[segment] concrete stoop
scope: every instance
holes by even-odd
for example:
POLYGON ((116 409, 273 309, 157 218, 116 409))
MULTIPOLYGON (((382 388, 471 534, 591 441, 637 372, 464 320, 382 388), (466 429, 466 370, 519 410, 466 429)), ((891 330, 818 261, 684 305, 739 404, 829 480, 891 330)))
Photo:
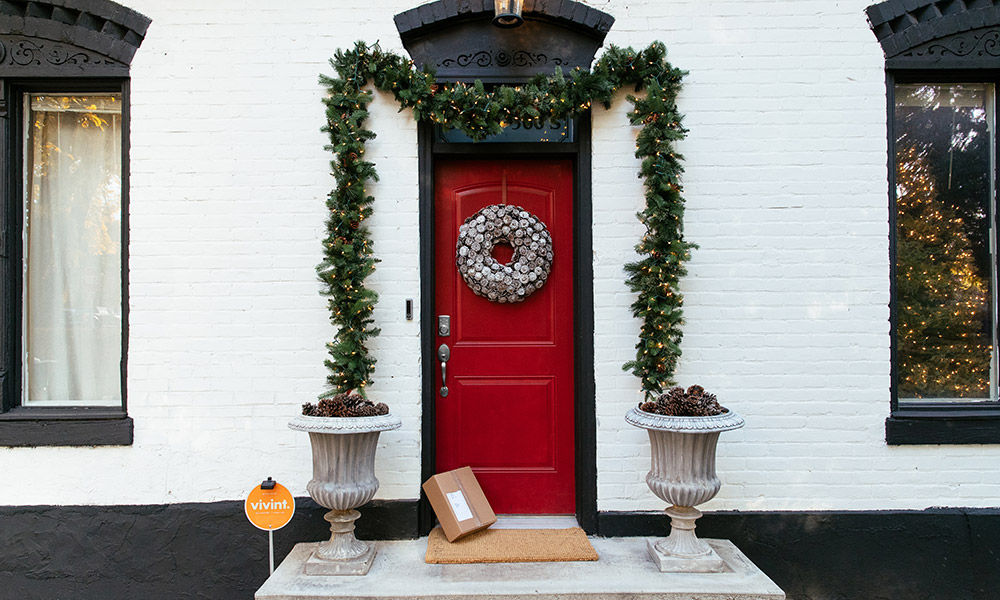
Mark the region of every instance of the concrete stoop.
POLYGON ((458 600, 463 599, 486 600, 595 600, 784 600, 784 593, 728 540, 707 540, 727 564, 724 573, 660 573, 647 554, 647 538, 590 538, 600 558, 595 562, 565 562, 442 565, 424 563, 427 538, 417 540, 378 542, 374 564, 366 576, 309 576, 304 573, 305 562, 317 543, 298 544, 255 595, 255 600, 386 600, 391 599, 458 600))

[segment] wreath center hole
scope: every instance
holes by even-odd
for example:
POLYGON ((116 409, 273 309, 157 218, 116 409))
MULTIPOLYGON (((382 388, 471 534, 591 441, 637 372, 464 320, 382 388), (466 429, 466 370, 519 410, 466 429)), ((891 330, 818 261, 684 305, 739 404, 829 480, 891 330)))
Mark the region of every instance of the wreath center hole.
POLYGON ((491 251, 491 255, 496 261, 502 265, 507 265, 512 261, 514 252, 513 246, 506 242, 500 241, 494 245, 491 251))

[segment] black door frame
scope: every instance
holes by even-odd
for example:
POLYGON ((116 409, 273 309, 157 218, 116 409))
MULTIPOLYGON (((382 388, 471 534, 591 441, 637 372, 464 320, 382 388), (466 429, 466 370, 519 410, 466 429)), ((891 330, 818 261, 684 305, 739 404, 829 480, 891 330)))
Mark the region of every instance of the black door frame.
MULTIPOLYGON (((421 482, 435 474, 436 454, 436 426, 437 362, 435 353, 436 327, 435 303, 434 168, 438 157, 527 158, 572 158, 574 167, 573 219, 575 263, 573 267, 574 302, 574 365, 576 518, 587 534, 595 534, 597 529, 596 444, 596 404, 594 370, 594 345, 591 134, 590 112, 586 112, 578 118, 576 143, 444 143, 435 140, 434 124, 423 122, 418 125, 421 355, 422 403, 421 422, 421 482)), ((417 515, 419 535, 428 535, 434 524, 434 513, 422 491, 417 515)))

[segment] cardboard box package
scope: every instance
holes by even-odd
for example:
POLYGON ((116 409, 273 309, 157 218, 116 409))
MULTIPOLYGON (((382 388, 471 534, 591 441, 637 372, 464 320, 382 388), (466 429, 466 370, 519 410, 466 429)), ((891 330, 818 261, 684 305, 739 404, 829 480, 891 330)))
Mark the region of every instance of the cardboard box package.
POLYGON ((464 467, 434 475, 422 486, 449 542, 452 542, 466 535, 486 528, 495 523, 497 519, 470 467, 464 467))

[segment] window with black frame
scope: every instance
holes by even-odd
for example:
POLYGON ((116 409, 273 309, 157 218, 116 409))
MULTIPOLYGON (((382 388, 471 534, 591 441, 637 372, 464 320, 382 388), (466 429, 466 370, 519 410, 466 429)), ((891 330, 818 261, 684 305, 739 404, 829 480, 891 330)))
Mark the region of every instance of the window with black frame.
POLYGON ((890 145, 893 280, 892 284, 893 386, 892 414, 887 423, 887 441, 891 444, 940 443, 981 443, 993 441, 1000 427, 998 397, 997 287, 995 174, 996 148, 995 84, 968 79, 942 82, 907 75, 904 82, 891 82, 890 145))
POLYGON ((1000 34, 1000 19, 1000 6, 953 2, 943 12, 933 0, 918 0, 910 3, 884 2, 866 8, 869 23, 885 55, 888 108, 889 193, 890 205, 892 390, 885 437, 888 444, 967 444, 1000 443, 1000 427, 997 253, 996 162, 996 84, 1000 79, 991 40, 1000 34))
POLYGON ((0 52, 0 220, 0 430, 0 446, 74 446, 127 445, 133 442, 133 424, 126 407, 128 192, 128 137, 129 66, 151 20, 110 0, 40 0, 30 3, 14 3, 0 12, 0 48, 31 47, 30 61, 0 52))

